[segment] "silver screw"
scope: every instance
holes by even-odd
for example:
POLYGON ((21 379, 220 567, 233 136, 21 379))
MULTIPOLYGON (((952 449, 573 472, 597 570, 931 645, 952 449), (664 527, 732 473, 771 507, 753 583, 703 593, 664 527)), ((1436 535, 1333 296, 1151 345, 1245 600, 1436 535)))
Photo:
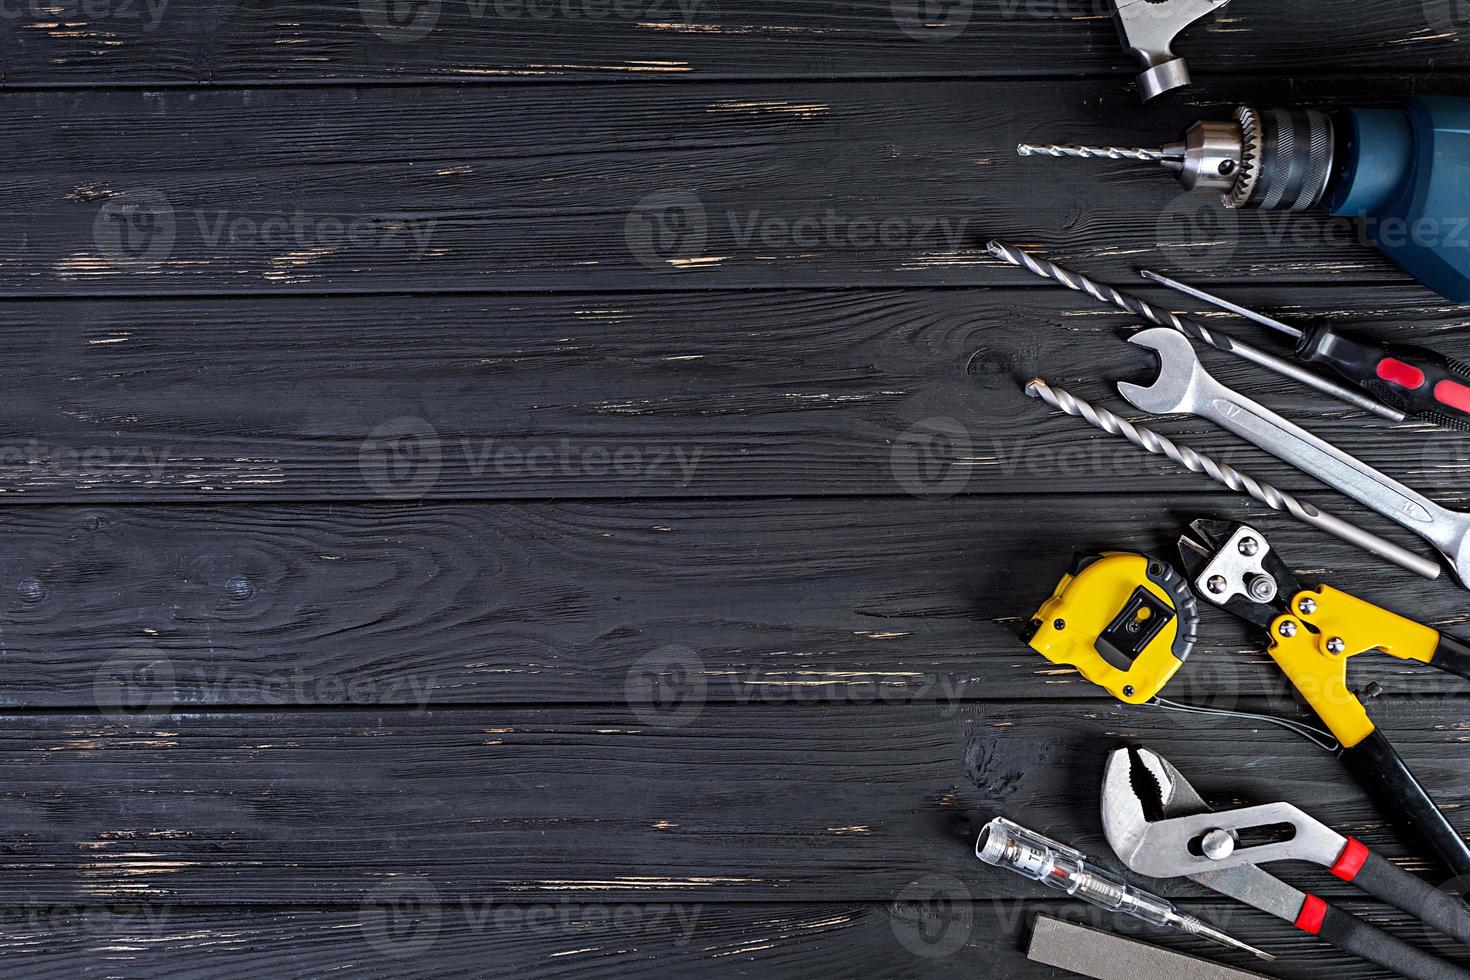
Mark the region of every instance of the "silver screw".
POLYGON ((1292 620, 1286 620, 1280 624, 1278 631, 1281 636, 1288 638, 1294 637, 1298 631, 1298 627, 1296 622, 1292 620))
POLYGON ((1260 545, 1256 539, 1249 537, 1245 537, 1240 540, 1238 547, 1241 554, 1247 557, 1251 557, 1255 555, 1259 552, 1260 545))
POLYGON ((1341 654, 1345 649, 1345 641, 1339 637, 1331 637, 1326 644, 1326 648, 1329 653, 1336 655, 1341 654))
POLYGON ((1207 583, 1207 587, 1210 592, 1214 594, 1221 594, 1226 590, 1227 584, 1225 578, 1219 575, 1215 575, 1210 578, 1207 583))
POLYGON ((1309 597, 1303 597, 1298 604, 1298 609, 1302 615, 1311 615, 1317 610, 1317 604, 1315 600, 1309 597))
POLYGON ((1233 853, 1236 843, 1233 837, 1226 831, 1222 829, 1212 829, 1207 832, 1202 839, 1201 846, 1203 852, 1210 860, 1219 861, 1225 859, 1233 853))

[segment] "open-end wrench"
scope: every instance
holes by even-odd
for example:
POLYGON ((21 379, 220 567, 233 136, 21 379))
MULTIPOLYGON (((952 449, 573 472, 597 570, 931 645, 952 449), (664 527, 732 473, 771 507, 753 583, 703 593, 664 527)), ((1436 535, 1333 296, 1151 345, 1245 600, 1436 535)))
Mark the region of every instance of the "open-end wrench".
POLYGON ((1153 350, 1159 358, 1159 378, 1151 385, 1119 384, 1119 393, 1137 409, 1156 414, 1189 414, 1202 417, 1241 437, 1420 535, 1437 549, 1462 585, 1470 589, 1470 515, 1443 507, 1219 382, 1204 368, 1188 339, 1173 330, 1155 327, 1133 335, 1129 342, 1153 350))

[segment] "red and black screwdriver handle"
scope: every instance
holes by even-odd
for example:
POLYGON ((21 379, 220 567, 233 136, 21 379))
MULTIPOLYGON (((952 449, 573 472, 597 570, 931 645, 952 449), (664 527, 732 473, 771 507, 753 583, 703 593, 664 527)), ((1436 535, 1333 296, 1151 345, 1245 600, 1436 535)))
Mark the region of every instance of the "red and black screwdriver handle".
POLYGON ((1340 333, 1327 324, 1317 324, 1305 330, 1297 348, 1297 356, 1307 362, 1328 367, 1347 380, 1367 390, 1382 402, 1412 417, 1428 419, 1448 426, 1470 429, 1470 365, 1425 348, 1379 343, 1340 333))

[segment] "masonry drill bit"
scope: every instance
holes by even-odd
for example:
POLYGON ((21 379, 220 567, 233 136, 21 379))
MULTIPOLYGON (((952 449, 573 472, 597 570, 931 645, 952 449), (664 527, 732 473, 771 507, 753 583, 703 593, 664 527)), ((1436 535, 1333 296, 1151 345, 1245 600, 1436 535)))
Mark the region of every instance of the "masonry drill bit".
POLYGON ((1161 149, 1130 147, 1099 147, 1059 144, 1049 144, 1041 145, 1024 143, 1018 145, 1017 150, 1019 156, 1047 156, 1059 158, 1105 159, 1163 163, 1171 157, 1167 150, 1161 149))
POLYGON ((993 240, 987 244, 987 251, 996 258, 1090 296, 1102 303, 1136 315, 1154 324, 1175 329, 1191 339, 1256 364, 1344 402, 1393 422, 1404 421, 1405 414, 1362 393, 1315 374, 1292 362, 1204 327, 1194 320, 1182 317, 1049 261, 1029 254, 1009 244, 993 240))
POLYGON ((1246 494, 1274 510, 1281 511, 1425 578, 1436 579, 1442 570, 1439 563, 1419 555, 1344 520, 1271 485, 1260 482, 1228 465, 1179 444, 1143 426, 1133 423, 1037 378, 1025 384, 1027 396, 1039 399, 1069 415, 1081 418, 1100 430, 1119 436, 1150 453, 1164 456, 1237 492, 1246 494))

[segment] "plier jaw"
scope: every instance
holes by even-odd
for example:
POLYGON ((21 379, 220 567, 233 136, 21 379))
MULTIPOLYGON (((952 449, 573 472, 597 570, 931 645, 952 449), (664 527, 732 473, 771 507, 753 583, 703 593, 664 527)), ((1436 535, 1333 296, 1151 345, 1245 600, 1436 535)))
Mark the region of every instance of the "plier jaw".
POLYGON ((1274 621, 1289 610, 1289 602, 1301 589, 1299 581, 1262 534, 1251 526, 1238 522, 1201 518, 1193 521, 1179 539, 1178 547, 1185 574, 1197 594, 1205 600, 1262 629, 1270 629, 1274 621))

